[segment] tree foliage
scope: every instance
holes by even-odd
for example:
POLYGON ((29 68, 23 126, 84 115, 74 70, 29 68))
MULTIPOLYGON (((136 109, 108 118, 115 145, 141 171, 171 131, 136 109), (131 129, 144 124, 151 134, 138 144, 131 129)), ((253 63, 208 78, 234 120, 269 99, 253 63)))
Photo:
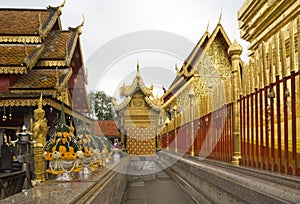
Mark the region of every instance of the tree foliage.
POLYGON ((115 115, 114 112, 113 108, 112 99, 113 97, 106 95, 107 94, 103 91, 98 91, 94 92, 90 92, 88 95, 89 102, 91 109, 92 113, 92 116, 95 116, 97 120, 113 120, 115 115))

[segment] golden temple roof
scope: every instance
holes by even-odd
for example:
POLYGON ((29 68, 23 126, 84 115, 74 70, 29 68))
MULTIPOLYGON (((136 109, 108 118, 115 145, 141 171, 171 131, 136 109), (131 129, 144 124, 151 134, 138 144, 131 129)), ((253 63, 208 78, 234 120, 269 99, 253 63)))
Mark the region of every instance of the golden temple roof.
POLYGON ((146 87, 142 78, 140 74, 139 64, 137 62, 137 70, 135 78, 134 78, 132 83, 130 86, 126 86, 124 83, 122 87, 120 87, 120 95, 121 97, 125 97, 123 101, 119 104, 116 104, 114 100, 113 103, 115 111, 119 111, 127 107, 129 104, 131 100, 133 95, 138 91, 140 90, 144 95, 144 99, 148 105, 152 108, 157 111, 161 111, 159 110, 161 109, 158 103, 157 105, 150 97, 153 96, 153 92, 152 94, 153 89, 153 85, 149 86, 151 87, 146 87))
POLYGON ((40 9, 35 10, 29 9, 0 9, 0 35, 38 35, 40 25, 42 25, 42 28, 45 28, 49 22, 49 21, 53 16, 54 18, 55 11, 51 10, 45 10, 40 9))
POLYGON ((206 30, 191 53, 185 61, 183 65, 180 70, 176 70, 177 74, 176 78, 174 80, 167 91, 166 91, 162 97, 163 98, 165 102, 171 98, 184 84, 188 83, 189 80, 192 79, 195 73, 196 68, 200 61, 203 59, 211 45, 217 38, 222 39, 222 43, 223 49, 228 49, 231 44, 231 43, 223 27, 220 22, 219 22, 212 33, 212 34, 209 33, 207 29, 206 30))
POLYGON ((4 67, 8 67, 9 68, 5 68, 8 72, 17 74, 19 74, 10 70, 13 70, 15 66, 24 67, 25 73, 26 71, 26 67, 31 69, 32 67, 38 59, 43 50, 44 46, 33 44, 35 45, 29 44, 31 45, 21 44, 0 44, 0 73, 4 73, 4 67))
POLYGON ((60 16, 60 7, 48 7, 48 9, 24 9, 4 8, 0 9, 0 42, 14 42, 41 43, 42 39, 46 37, 48 32, 52 29, 60 30, 61 28, 59 16, 60 16))
POLYGON ((66 102, 76 110, 85 112, 89 111, 85 86, 87 83, 83 58, 79 38, 84 21, 80 25, 75 28, 69 28, 69 30, 62 30, 60 21, 61 9, 64 5, 65 1, 63 4, 57 7, 48 6, 48 9, 30 9, 4 8, 0 9, 0 72, 1 76, 5 81, 0 88, 1 92, 22 93, 40 92, 52 95, 53 99, 66 102), (9 74, 15 74, 13 77, 9 74))
POLYGON ((133 80, 132 84, 130 86, 126 86, 125 83, 120 89, 120 95, 123 96, 127 97, 128 96, 132 96, 136 91, 140 89, 146 96, 151 96, 152 94, 153 86, 150 86, 149 88, 145 85, 143 80, 140 74, 139 68, 139 64, 137 64, 137 70, 135 78, 133 80))
POLYGON ((42 70, 34 69, 36 70, 31 70, 25 75, 20 76, 19 80, 9 89, 45 89, 54 88, 57 82, 60 84, 64 80, 67 75, 69 71, 69 69, 59 69, 56 71, 51 70, 53 69, 40 69, 42 70))
POLYGON ((74 34, 76 33, 69 31, 60 31, 54 30, 56 31, 51 31, 48 35, 45 41, 45 45, 46 47, 45 51, 42 55, 40 59, 42 60, 47 59, 65 59, 65 57, 69 55, 69 47, 72 46, 73 42, 71 42, 71 38, 73 37, 74 39, 74 34))

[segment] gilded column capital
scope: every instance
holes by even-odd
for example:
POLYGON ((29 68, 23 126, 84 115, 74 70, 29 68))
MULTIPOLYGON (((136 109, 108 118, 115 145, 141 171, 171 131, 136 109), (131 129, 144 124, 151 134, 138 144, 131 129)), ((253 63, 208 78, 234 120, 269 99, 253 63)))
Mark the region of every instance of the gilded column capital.
POLYGON ((240 56, 242 52, 242 48, 240 44, 235 40, 234 39, 234 43, 230 45, 229 50, 228 48, 228 53, 231 57, 235 57, 239 56, 238 57, 240 56))

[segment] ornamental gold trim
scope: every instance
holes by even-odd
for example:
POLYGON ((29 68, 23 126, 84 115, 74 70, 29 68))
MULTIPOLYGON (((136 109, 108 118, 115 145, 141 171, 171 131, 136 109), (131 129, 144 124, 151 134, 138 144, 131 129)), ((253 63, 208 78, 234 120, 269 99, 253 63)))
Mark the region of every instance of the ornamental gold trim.
POLYGON ((19 66, 21 67, 0 67, 0 74, 22 74, 27 73, 27 68, 22 66, 23 67, 19 66))
POLYGON ((26 43, 41 43, 42 41, 41 37, 39 36, 1 36, 0 38, 0 42, 6 42, 13 43, 11 42, 26 43))
POLYGON ((29 93, 27 92, 36 93, 42 93, 44 95, 53 95, 55 92, 54 88, 53 90, 32 90, 24 89, 26 90, 22 89, 11 89, 10 92, 13 93, 29 93))
POLYGON ((61 90, 62 92, 62 89, 66 87, 68 82, 69 82, 70 77, 72 76, 73 72, 72 68, 69 68, 67 73, 64 79, 59 85, 59 86, 55 88, 60 92, 61 90))
MULTIPOLYGON (((20 107, 33 106, 33 107, 38 105, 40 99, 37 97, 38 98, 30 99, 4 99, 0 100, 0 106, 3 107, 20 107)), ((66 106, 65 107, 65 113, 81 120, 85 120, 89 123, 93 123, 91 119, 84 116, 80 113, 76 111, 73 111, 70 107, 66 106)), ((52 99, 43 98, 42 103, 43 107, 44 106, 48 105, 60 111, 62 106, 61 103, 57 102, 52 99)))
MULTIPOLYGON (((37 99, 2 99, 0 102, 0 106, 4 106, 6 107, 11 106, 9 107, 30 106, 34 106, 38 105, 39 99, 40 98, 35 98, 37 99)), ((43 99, 43 103, 44 107, 45 105, 49 105, 50 103, 50 99, 43 99)))
POLYGON ((66 61, 64 60, 54 60, 56 61, 50 60, 39 60, 36 66, 45 67, 54 67, 58 66, 61 67, 66 66, 66 61))

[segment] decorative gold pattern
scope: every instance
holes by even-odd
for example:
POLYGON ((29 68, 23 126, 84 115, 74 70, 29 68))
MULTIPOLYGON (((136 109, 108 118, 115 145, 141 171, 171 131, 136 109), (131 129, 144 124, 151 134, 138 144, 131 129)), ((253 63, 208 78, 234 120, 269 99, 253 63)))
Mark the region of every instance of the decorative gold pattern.
POLYGON ((27 73, 27 68, 23 66, 19 67, 0 67, 0 74, 22 74, 27 73))
POLYGON ((41 43, 42 41, 40 36, 0 36, 0 42, 6 42, 13 43, 11 42, 26 43, 41 43))
POLYGON ((38 61, 36 66, 45 67, 57 67, 55 66, 62 67, 67 66, 67 64, 65 60, 52 60, 54 61, 50 60, 40 60, 38 61))

